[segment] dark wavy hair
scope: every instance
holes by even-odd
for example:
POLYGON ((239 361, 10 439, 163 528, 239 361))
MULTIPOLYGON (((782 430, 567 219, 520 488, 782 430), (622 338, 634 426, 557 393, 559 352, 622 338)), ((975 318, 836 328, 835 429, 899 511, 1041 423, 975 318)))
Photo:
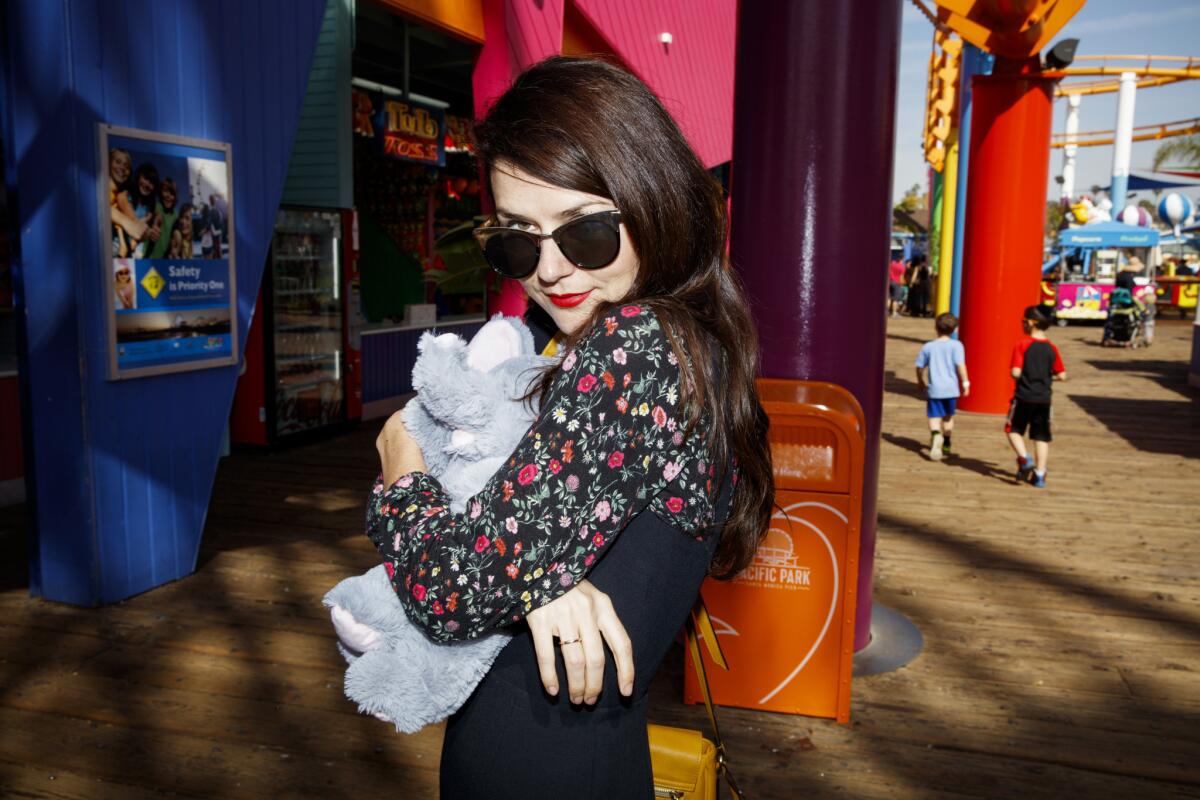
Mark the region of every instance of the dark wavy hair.
MULTIPOLYGON (((737 458, 738 477, 731 508, 709 573, 718 578, 732 578, 748 564, 767 529, 774 502, 771 456, 767 440, 768 420, 759 401, 755 382, 759 356, 757 336, 743 291, 726 258, 727 216, 721 189, 696 156, 669 113, 641 80, 619 67, 595 58, 551 57, 523 72, 474 128, 475 147, 486 168, 505 162, 551 185, 608 198, 618 207, 640 263, 629 293, 617 303, 603 304, 565 344, 573 347, 615 305, 635 301, 655 310, 681 367, 681 396, 691 430, 706 411, 712 424, 708 442, 713 463, 724 466, 737 458)), ((543 397, 558 372, 552 368, 541 379, 543 397)))

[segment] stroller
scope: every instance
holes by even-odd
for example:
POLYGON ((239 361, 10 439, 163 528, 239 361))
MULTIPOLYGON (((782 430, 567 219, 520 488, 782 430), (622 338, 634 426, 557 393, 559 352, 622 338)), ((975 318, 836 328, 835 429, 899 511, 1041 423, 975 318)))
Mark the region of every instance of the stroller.
POLYGON ((1136 348, 1149 346, 1146 328, 1148 314, 1145 305, 1126 288, 1115 288, 1112 293, 1109 304, 1109 314, 1105 324, 1101 345, 1108 346, 1136 348))

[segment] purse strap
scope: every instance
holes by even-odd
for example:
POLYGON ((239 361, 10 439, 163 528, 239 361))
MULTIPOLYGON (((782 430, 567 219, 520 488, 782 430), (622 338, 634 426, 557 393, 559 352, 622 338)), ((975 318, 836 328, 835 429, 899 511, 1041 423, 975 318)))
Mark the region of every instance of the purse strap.
POLYGON ((696 635, 703 637, 708 652, 714 663, 724 669, 729 669, 702 597, 698 596, 697 600, 691 612, 687 629, 687 642, 715 740, 718 768, 728 785, 734 800, 745 800, 730 772, 723 742, 720 732, 707 678, 696 635))

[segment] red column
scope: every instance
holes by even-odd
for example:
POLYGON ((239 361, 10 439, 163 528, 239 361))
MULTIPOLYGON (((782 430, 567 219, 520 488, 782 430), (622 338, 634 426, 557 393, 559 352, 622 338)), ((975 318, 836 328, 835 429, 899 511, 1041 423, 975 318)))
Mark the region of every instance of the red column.
POLYGON ((1021 334, 1022 309, 1040 302, 1040 286, 1054 80, 1033 75, 999 74, 974 77, 970 160, 962 298, 960 305, 960 338, 965 346, 972 393, 958 403, 962 410, 987 413, 1006 413, 1013 389, 1009 363, 1012 348, 1021 334))

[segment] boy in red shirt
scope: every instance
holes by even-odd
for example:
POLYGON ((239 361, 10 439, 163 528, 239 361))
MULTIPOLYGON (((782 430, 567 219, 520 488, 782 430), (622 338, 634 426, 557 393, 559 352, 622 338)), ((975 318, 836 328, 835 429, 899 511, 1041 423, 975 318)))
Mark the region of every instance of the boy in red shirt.
POLYGON ((1039 306, 1031 306, 1025 309, 1022 322, 1025 335, 1014 347, 1011 364, 1011 373, 1016 382, 1015 391, 1006 422, 1005 429, 1010 443, 1017 455, 1017 480, 1022 481, 1033 475, 1033 485, 1038 488, 1045 488, 1049 446, 1051 439, 1051 406, 1052 384, 1054 380, 1066 380, 1067 375, 1059 351, 1045 334, 1051 323, 1049 315, 1039 306), (1027 428, 1034 445, 1035 459, 1028 456, 1023 436, 1027 428))

